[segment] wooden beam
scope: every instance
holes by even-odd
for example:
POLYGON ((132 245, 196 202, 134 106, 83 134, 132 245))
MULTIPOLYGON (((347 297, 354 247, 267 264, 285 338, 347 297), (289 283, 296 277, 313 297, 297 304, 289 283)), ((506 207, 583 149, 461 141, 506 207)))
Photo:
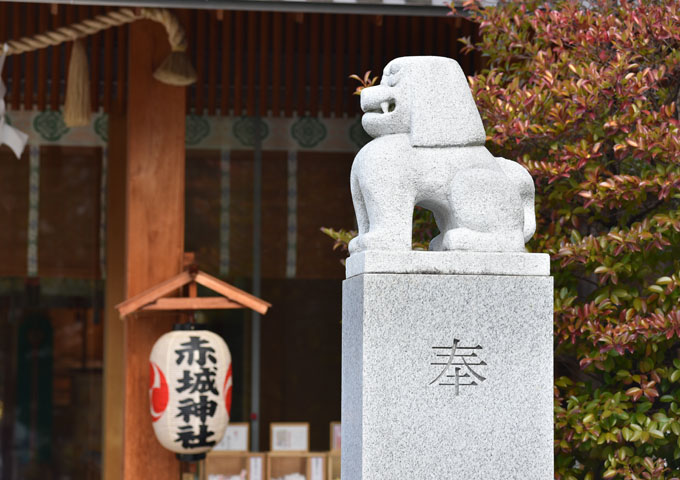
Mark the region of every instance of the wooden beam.
POLYGON ((194 310, 217 309, 239 309, 246 308, 242 305, 222 297, 198 297, 194 298, 188 297, 182 297, 180 298, 160 298, 155 302, 145 306, 141 310, 145 311, 162 310, 194 310))
POLYGON ((179 274, 159 283, 148 289, 126 300, 115 306, 122 318, 146 305, 155 301, 159 298, 169 294, 177 290, 193 280, 188 272, 185 271, 179 274))
POLYGON ((345 70, 345 50, 345 33, 347 18, 345 15, 335 15, 335 22, 336 27, 335 46, 336 52, 335 56, 336 60, 335 69, 335 117, 341 118, 344 112, 343 108, 345 99, 344 88, 345 82, 350 73, 345 70))
POLYGON ((272 42, 272 50, 273 54, 272 65, 272 115, 277 118, 280 114, 280 103, 281 81, 281 59, 284 46, 282 35, 283 14, 280 12, 275 12, 273 15, 272 42))
POLYGON ((290 13, 287 13, 285 19, 286 20, 285 25, 285 81, 284 85, 286 94, 285 97, 285 117, 291 117, 293 113, 294 81, 294 50, 295 46, 294 33, 295 25, 294 14, 290 13))
MULTIPOLYGON (((36 52, 27 52, 25 55, 25 67, 23 91, 23 106, 25 110, 31 110, 34 105, 34 86, 36 82, 35 67, 36 52)), ((26 36, 32 36, 36 33, 35 31, 37 12, 37 5, 25 5, 26 10, 25 29, 26 36)))
POLYGON ((104 32, 104 70, 103 75, 104 79, 103 86, 103 100, 102 100, 104 111, 108 113, 112 112, 112 98, 113 68, 114 70, 113 61, 114 29, 110 28, 104 32))
POLYGON ((236 302, 261 314, 266 313, 271 304, 257 297, 226 283, 215 277, 199 271, 196 275, 195 280, 197 283, 211 289, 217 293, 223 295, 231 300, 236 302))
MULTIPOLYGON (((204 101, 205 71, 205 66, 206 20, 210 12, 202 10, 196 10, 196 28, 194 37, 196 44, 196 50, 195 63, 197 74, 197 80, 194 86, 195 97, 194 113, 199 116, 203 116, 205 107, 204 101)), ((213 45, 210 45, 211 50, 214 50, 213 45)))
MULTIPOLYGON (((358 25, 358 16, 350 15, 348 19, 347 42, 348 70, 347 75, 356 74, 362 77, 364 73, 361 69, 360 65, 357 64, 357 39, 359 34, 358 25)), ((359 111, 359 100, 358 102, 355 96, 353 98, 346 100, 350 102, 347 109, 348 113, 352 112, 353 113, 359 111)), ((352 92, 357 85, 354 81, 351 81, 351 90, 352 92)), ((346 82, 350 82, 350 80, 346 80, 346 82)))
POLYGON ((411 49, 410 54, 415 55, 422 55, 422 36, 420 27, 422 23, 422 19, 415 16, 411 18, 411 24, 410 47, 411 49))
MULTIPOLYGON (((37 94, 37 110, 42 111, 46 110, 47 98, 46 90, 47 88, 47 49, 44 48, 39 50, 38 55, 37 94)), ((49 5, 41 5, 39 8, 39 32, 44 32, 48 30, 49 12, 49 5)), ((1 14, 0 13, 0 18, 3 18, 1 14)))
POLYGON ((249 11, 247 14, 247 29, 246 33, 247 39, 247 49, 248 55, 246 60, 247 64, 247 115, 252 117, 256 115, 255 102, 256 104, 255 87, 256 89, 255 81, 256 65, 257 39, 256 35, 257 29, 257 12, 253 11, 249 11))
MULTIPOLYGON (((9 59, 12 63, 12 86, 9 100, 11 100, 11 109, 16 110, 20 109, 21 99, 20 95, 21 91, 21 76, 22 72, 21 65, 22 55, 14 55, 9 59)), ((13 3, 12 8, 13 38, 20 38, 24 36, 26 25, 21 19, 20 12, 21 7, 19 3, 13 3)))
POLYGON ((331 65, 333 53, 332 36, 332 23, 333 17, 329 14, 323 14, 323 40, 324 46, 322 63, 323 61, 322 82, 322 103, 323 115, 330 118, 331 112, 331 65))
MULTIPOLYGON (((91 107, 93 112, 98 112, 100 104, 100 83, 101 47, 102 33, 98 33, 91 36, 91 54, 89 55, 90 67, 90 76, 91 80, 90 84, 91 98, 91 107)), ((103 13, 103 9, 101 5, 92 7, 92 17, 103 13)))
MULTIPOLYGON (((59 46, 49 47, 52 51, 51 66, 50 78, 51 80, 49 101, 51 111, 58 111, 60 107, 60 99, 61 63, 60 59, 65 48, 64 44, 59 46)), ((62 26, 61 16, 63 13, 63 8, 55 14, 51 15, 51 24, 50 28, 54 30, 62 26)))
POLYGON ((424 18, 424 26, 423 28, 425 36, 424 43, 424 50, 423 48, 424 55, 433 55, 434 51, 434 36, 436 32, 434 26, 434 18, 430 17, 424 18))
MULTIPOLYGON (((9 23, 5 20, 6 21, 0 21, 0 41, 4 43, 8 39, 7 28, 9 23)), ((7 14, 8 6, 6 3, 0 2, 0 18, 5 19, 7 18, 7 14)))
MULTIPOLYGON (((215 115, 217 110, 217 71, 219 64, 217 56, 218 48, 218 22, 217 15, 212 12, 208 12, 209 36, 209 48, 208 55, 209 53, 208 90, 208 115, 215 115)), ((196 49, 200 55, 201 50, 196 49)))
MULTIPOLYGON (((127 143, 126 266, 126 297, 132 297, 181 271, 184 250, 185 120, 186 88, 165 85, 152 78, 152 71, 169 53, 167 37, 162 25, 146 20, 140 20, 130 25, 127 109, 128 115, 127 143)), ((125 480, 136 480, 148 478, 179 478, 179 463, 173 453, 163 448, 155 437, 149 414, 148 391, 148 359, 153 344, 164 333, 170 331, 177 318, 150 315, 142 321, 128 318, 124 321, 125 335, 125 383, 123 472, 125 480)))
MULTIPOLYGON (((395 34, 396 22, 396 18, 393 16, 388 16, 384 18, 385 40, 385 51, 386 61, 389 62, 395 58, 395 50, 397 43, 397 39, 395 34)), ((374 72, 382 76, 382 72, 374 72)))
POLYGON ((385 63, 383 63, 383 54, 384 22, 384 18, 378 15, 375 19, 375 23, 373 26, 373 39, 371 43, 371 47, 373 51, 373 56, 371 68, 374 75, 381 76, 385 63))
MULTIPOLYGON (((306 87, 308 83, 306 72, 307 70, 307 53, 309 49, 307 30, 307 26, 304 15, 300 15, 296 21, 297 34, 297 57, 296 68, 297 74, 296 78, 297 84, 297 112, 300 117, 304 116, 307 108, 307 102, 306 87)), ((317 42, 317 39, 312 40, 317 42)))
POLYGON ((360 47, 359 51, 361 68, 359 75, 363 77, 363 73, 369 70, 375 71, 377 68, 371 65, 371 53, 372 47, 370 34, 373 27, 371 24, 371 18, 368 16, 362 16, 360 21, 361 25, 360 36, 360 47))
POLYGON ((234 14, 234 108, 233 116, 242 116, 243 110, 243 96, 244 90, 242 86, 243 82, 243 45, 244 43, 243 32, 244 12, 240 11, 236 11, 234 14))
POLYGON ((266 117, 268 109, 268 96, 269 78, 268 71, 271 60, 269 52, 269 45, 270 41, 269 36, 270 26, 269 28, 270 16, 269 12, 260 12, 260 67, 258 87, 259 89, 259 101, 258 108, 260 117, 266 117))
POLYGON ((123 437, 124 371, 124 327, 114 306, 125 297, 125 200, 126 168, 126 120, 124 115, 112 113, 109 117, 109 137, 107 201, 106 279, 105 286, 104 335, 103 404, 102 450, 103 454, 102 480, 120 480, 122 476, 123 437))
POLYGON ((319 80, 320 60, 319 55, 321 39, 320 31, 320 14, 312 13, 310 16, 310 31, 308 39, 309 45, 309 59, 308 61, 310 74, 309 77, 309 114, 315 118, 318 112, 319 92, 319 80))
POLYGON ((231 105, 229 101, 230 97, 231 73, 230 64, 231 66, 231 55, 232 17, 231 11, 225 11, 221 22, 222 40, 222 63, 221 92, 221 105, 220 112, 222 116, 227 116, 231 105))
POLYGON ((129 31, 127 24, 117 27, 117 42, 118 46, 117 59, 118 66, 117 71, 118 76, 117 81, 116 104, 117 111, 121 112, 125 111, 124 107, 125 103, 126 83, 128 77, 126 73, 126 68, 128 64, 128 59, 125 54, 126 48, 126 41, 128 37, 129 31))

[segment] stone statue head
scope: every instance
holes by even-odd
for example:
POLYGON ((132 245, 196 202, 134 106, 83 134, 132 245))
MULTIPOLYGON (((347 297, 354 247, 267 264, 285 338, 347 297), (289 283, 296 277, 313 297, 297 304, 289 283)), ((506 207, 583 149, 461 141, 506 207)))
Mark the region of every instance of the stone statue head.
POLYGON ((375 138, 382 136, 401 133, 408 133, 411 145, 415 147, 431 147, 484 145, 486 137, 483 125, 463 71, 455 60, 443 57, 429 56, 414 56, 394 59, 385 67, 380 85, 363 89, 361 93, 361 108, 365 113, 362 118, 362 124, 367 133, 375 138))

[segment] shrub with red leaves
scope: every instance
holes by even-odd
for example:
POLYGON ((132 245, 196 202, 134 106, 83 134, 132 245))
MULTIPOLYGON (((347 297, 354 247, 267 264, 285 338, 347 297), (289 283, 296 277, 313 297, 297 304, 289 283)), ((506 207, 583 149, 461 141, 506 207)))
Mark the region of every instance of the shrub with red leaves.
MULTIPOLYGON (((477 50, 486 61, 486 67, 469 80, 487 131, 487 147, 496 155, 517 160, 529 170, 536 183, 537 233, 528 245, 529 250, 550 253, 555 284, 555 431, 556 479, 668 479, 680 477, 680 190, 680 125, 676 103, 680 90, 680 1, 555 1, 549 4, 529 0, 504 3, 495 8, 480 9, 470 2, 465 14, 480 25, 480 39, 476 45, 465 39, 467 51, 477 50)), ((326 232, 344 244, 352 232, 326 232)), ((421 223, 414 238, 423 244, 419 234, 433 230, 421 223)))
POLYGON ((555 308, 556 385, 555 390, 555 438, 557 479, 670 478, 680 476, 680 366, 678 342, 680 335, 680 191, 680 128, 676 106, 680 85, 680 1, 591 2, 588 9, 579 1, 561 1, 548 5, 528 0, 483 10, 468 4, 468 13, 479 24, 481 39, 475 46, 466 40, 466 49, 482 52, 488 66, 469 81, 487 129, 489 147, 495 154, 515 159, 529 170, 536 182, 537 233, 529 244, 531 250, 551 253, 556 286, 555 308))

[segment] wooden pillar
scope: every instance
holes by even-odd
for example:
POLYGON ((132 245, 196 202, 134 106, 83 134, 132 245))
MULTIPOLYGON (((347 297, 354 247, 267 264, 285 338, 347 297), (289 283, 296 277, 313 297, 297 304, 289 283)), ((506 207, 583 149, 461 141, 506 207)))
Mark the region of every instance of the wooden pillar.
MULTIPOLYGON (((160 25, 146 20, 130 24, 127 117, 127 159, 126 246, 126 298, 132 296, 171 276, 180 272, 183 256, 184 225, 185 119, 185 88, 166 86, 152 78, 152 72, 170 52, 166 33, 160 25)), ((149 411, 148 388, 148 359, 153 344, 163 333, 170 331, 175 320, 167 315, 145 316, 128 318, 124 325, 125 357, 125 382, 123 475, 126 480, 179 478, 179 464, 174 455, 159 444, 154 435, 149 411)))
POLYGON ((114 306, 125 299, 125 274, 124 270, 125 260, 126 150, 126 119, 122 113, 109 113, 109 121, 107 207, 107 225, 106 282, 104 320, 104 367, 102 448, 103 452, 102 480, 122 480, 123 435, 124 371, 123 325, 114 306))

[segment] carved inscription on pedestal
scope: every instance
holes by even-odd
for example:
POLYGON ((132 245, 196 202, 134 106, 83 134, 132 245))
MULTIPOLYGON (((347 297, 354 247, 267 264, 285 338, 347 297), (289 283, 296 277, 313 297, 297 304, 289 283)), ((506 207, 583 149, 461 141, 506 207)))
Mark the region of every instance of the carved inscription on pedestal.
POLYGON ((436 378, 428 384, 431 385, 451 386, 455 387, 455 395, 459 395, 461 387, 476 386, 487 379, 479 373, 480 367, 484 367, 488 364, 478 356, 477 352, 483 349, 481 345, 471 346, 462 346, 460 339, 454 338, 451 346, 436 346, 432 347, 436 359, 430 365, 442 367, 436 378))

